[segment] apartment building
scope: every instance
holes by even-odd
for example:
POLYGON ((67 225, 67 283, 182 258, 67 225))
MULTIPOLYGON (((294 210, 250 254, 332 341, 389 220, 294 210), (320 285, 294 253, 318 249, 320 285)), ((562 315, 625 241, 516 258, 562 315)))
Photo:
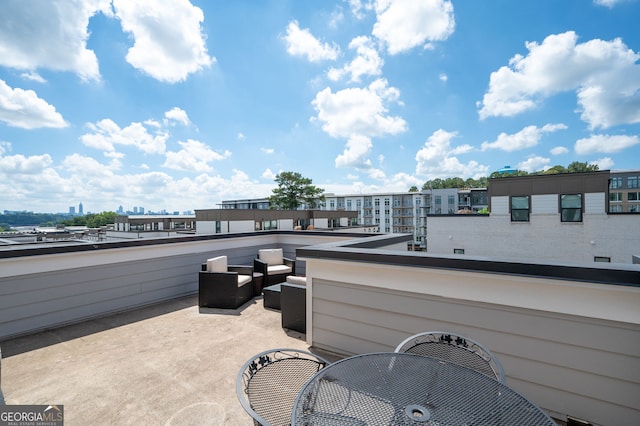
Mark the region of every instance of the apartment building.
MULTIPOLYGON (((428 216, 428 252, 436 254, 461 254, 475 256, 496 256, 507 259, 526 261, 555 261, 632 263, 634 256, 640 255, 640 215, 632 211, 616 212, 617 206, 612 210, 611 193, 623 193, 620 184, 634 183, 632 178, 639 173, 624 174, 601 171, 597 172, 548 175, 537 175, 490 179, 488 192, 490 215, 468 215, 428 216)), ((633 186, 624 193, 635 193, 633 186)))
POLYGON ((195 210, 195 215, 197 234, 225 234, 229 233, 280 230, 328 229, 329 230, 350 229, 358 226, 355 211, 287 210, 265 209, 233 208, 225 208, 223 209, 209 209, 195 210))
POLYGON ((609 188, 609 204, 608 213, 640 213, 640 171, 635 171, 624 171, 612 173, 609 188))

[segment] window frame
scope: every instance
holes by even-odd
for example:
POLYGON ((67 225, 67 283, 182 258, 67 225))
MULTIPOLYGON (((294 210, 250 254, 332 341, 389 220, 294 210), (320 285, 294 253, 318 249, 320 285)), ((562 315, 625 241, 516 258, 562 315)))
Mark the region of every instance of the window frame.
POLYGON ((617 192, 609 192, 609 202, 621 202, 623 201, 622 192, 615 191, 617 192))
POLYGON ((610 189, 622 189, 622 177, 618 176, 610 178, 609 190, 610 189))
POLYGON ((518 196, 510 196, 510 203, 509 205, 511 218, 511 222, 523 222, 528 223, 530 222, 531 208, 531 199, 530 195, 522 195, 518 196), (514 208, 514 199, 526 199, 527 203, 527 208, 514 208), (519 219, 513 214, 517 212, 526 212, 526 219, 519 219))
POLYGON ((578 223, 583 222, 584 199, 583 194, 579 193, 573 194, 561 194, 559 198, 560 204, 560 212, 561 222, 566 223, 578 223), (564 201, 564 197, 568 197, 571 196, 578 196, 580 201, 580 207, 564 207, 563 203, 564 201), (568 212, 575 212, 575 211, 579 212, 578 219, 576 220, 570 220, 568 219, 574 217, 574 213, 569 216, 568 212))

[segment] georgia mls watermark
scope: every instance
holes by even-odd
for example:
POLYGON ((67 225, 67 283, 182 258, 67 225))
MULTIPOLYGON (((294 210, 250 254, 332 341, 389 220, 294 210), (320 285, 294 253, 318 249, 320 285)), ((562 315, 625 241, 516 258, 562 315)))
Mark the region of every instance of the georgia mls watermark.
POLYGON ((0 426, 63 426, 64 422, 64 405, 6 405, 0 407, 0 426))

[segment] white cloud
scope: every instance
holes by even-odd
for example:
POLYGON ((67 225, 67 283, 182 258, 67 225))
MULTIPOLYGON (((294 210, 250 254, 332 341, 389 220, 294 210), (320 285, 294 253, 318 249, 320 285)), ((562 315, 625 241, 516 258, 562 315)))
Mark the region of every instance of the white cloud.
POLYGON ((563 155, 568 153, 570 151, 565 147, 559 146, 551 149, 550 152, 553 155, 563 155))
POLYGON ((367 170, 365 170, 365 172, 368 176, 370 178, 376 180, 386 180, 386 174, 382 170, 374 168, 370 168, 367 170))
POLYGON ((598 165, 599 170, 608 170, 612 169, 614 165, 614 161, 612 158, 608 157, 604 157, 593 161, 589 161, 588 164, 594 164, 598 165))
POLYGON ((448 77, 447 74, 443 73, 442 72, 439 76, 439 80, 446 83, 448 81, 448 77))
POLYGON ((396 54, 409 50, 417 46, 430 47, 431 42, 445 40, 454 32, 455 24, 453 6, 449 0, 378 0, 375 4, 375 9, 377 16, 377 21, 374 25, 372 34, 386 44, 389 53, 396 54))
POLYGON ((81 136, 80 140, 87 146, 105 151, 116 151, 116 145, 128 146, 132 146, 148 154, 161 154, 165 152, 166 142, 169 136, 167 133, 158 131, 155 136, 148 133, 147 129, 140 123, 134 122, 122 129, 114 122, 110 119, 104 119, 93 124, 87 122, 87 127, 94 133, 87 133, 81 136))
POLYGON ((368 159, 371 151, 372 145, 371 139, 365 136, 357 135, 353 135, 348 141, 344 152, 335 159, 335 163, 336 167, 353 167, 357 169, 367 170, 371 168, 371 161, 368 159))
POLYGON ((203 172, 209 172, 213 170, 209 163, 213 161, 219 161, 230 157, 231 152, 227 150, 222 154, 217 153, 205 144, 199 141, 189 139, 185 142, 178 142, 182 149, 176 152, 170 151, 166 153, 166 160, 162 166, 171 169, 184 171, 203 172))
POLYGON ((509 61, 509 66, 504 66, 491 74, 489 88, 484 96, 479 113, 481 119, 493 116, 513 116, 536 107, 542 99, 561 92, 576 91, 579 105, 582 111, 581 119, 588 123, 590 128, 605 128, 624 123, 640 123, 640 66, 636 63, 640 59, 640 55, 629 49, 619 38, 609 42, 597 39, 578 44, 576 34, 570 31, 565 33, 547 36, 542 43, 529 42, 525 45, 529 51, 528 56, 516 55, 509 61))
MULTIPOLYGON (((476 178, 487 175, 489 167, 473 161, 464 164, 455 157, 457 149, 451 146, 452 139, 457 136, 457 132, 449 132, 439 129, 432 134, 427 140, 424 145, 416 154, 415 158, 417 162, 416 171, 416 175, 432 178, 461 177, 466 178, 471 177, 476 178)), ((468 152, 465 144, 462 152, 468 152)))
POLYGON ((95 53, 86 46, 89 35, 87 29, 90 18, 98 12, 110 13, 110 0, 51 0, 37 3, 37 6, 20 0, 4 0, 2 4, 4 18, 0 20, 0 65, 17 69, 31 71, 40 68, 46 68, 58 71, 72 71, 84 80, 100 80, 98 61, 95 53))
POLYGON ((340 23, 344 20, 344 15, 341 8, 338 8, 332 12, 328 24, 330 28, 337 28, 340 23))
POLYGON ((365 12, 373 9, 372 0, 362 1, 364 0, 344 0, 349 3, 350 9, 353 15, 358 19, 363 19, 365 16, 365 12))
POLYGON ((262 147, 261 150, 263 153, 268 154, 273 154, 275 152, 273 148, 266 148, 262 147))
POLYGON ((303 56, 312 62, 319 62, 325 60, 334 60, 338 57, 340 50, 338 46, 334 44, 322 43, 312 35, 309 29, 301 29, 297 21, 293 21, 288 24, 285 37, 283 37, 287 45, 287 52, 293 56, 303 56))
POLYGON ((162 127, 162 125, 159 121, 151 119, 147 119, 149 120, 146 120, 142 123, 144 124, 151 127, 160 128, 162 127))
POLYGON ((165 120, 165 124, 173 125, 176 123, 184 124, 182 125, 187 126, 191 123, 186 112, 180 108, 174 107, 169 111, 165 112, 164 116, 165 120))
POLYGON ((10 126, 26 129, 31 129, 47 127, 54 128, 63 128, 68 126, 61 114, 56 111, 55 107, 49 104, 44 100, 38 97, 35 91, 17 88, 13 89, 0 79, 0 120, 10 126))
POLYGON ((147 171, 140 173, 118 174, 116 164, 113 160, 104 164, 91 157, 74 154, 67 157, 56 166, 49 154, 26 157, 20 155, 0 157, 0 193, 14 204, 5 203, 5 208, 18 211, 28 205, 30 210, 46 212, 66 212, 74 200, 83 202, 86 212, 113 211, 120 205, 131 210, 133 206, 145 206, 147 211, 164 209, 179 210, 191 210, 201 208, 215 208, 216 204, 225 199, 265 197, 273 188, 273 183, 262 183, 250 179, 246 173, 235 169, 230 176, 211 175, 205 172, 194 177, 177 178, 163 172, 147 171))
POLYGON ((126 60, 135 68, 162 82, 173 83, 184 81, 189 75, 211 65, 216 60, 208 55, 204 36, 202 32, 201 24, 204 20, 204 15, 201 9, 193 5, 187 0, 113 0, 115 14, 120 20, 123 31, 130 33, 135 41, 126 56, 126 60))
POLYGON ((406 191, 412 186, 416 186, 420 189, 424 181, 424 180, 408 174, 400 172, 392 176, 389 183, 391 187, 398 188, 402 188, 401 191, 406 191))
POLYGON ((20 77, 26 80, 33 81, 39 83, 46 83, 47 81, 41 75, 36 72, 31 71, 29 72, 25 72, 20 75, 20 77))
POLYGON ((349 88, 333 93, 329 87, 318 93, 312 103, 318 113, 317 119, 323 123, 322 129, 332 137, 341 138, 349 138, 355 135, 370 137, 381 136, 387 134, 397 134, 406 131, 406 123, 401 117, 386 115, 388 110, 385 104, 389 102, 396 102, 399 97, 399 92, 396 88, 387 86, 387 81, 380 78, 365 88, 349 88))
POLYGON ((623 2, 629 0, 594 0, 594 4, 611 8, 623 2))
POLYGON ((332 80, 336 81, 342 78, 345 74, 350 74, 350 81, 355 82, 360 82, 361 77, 364 75, 378 76, 382 73, 381 69, 384 63, 377 51, 373 42, 369 37, 364 36, 360 36, 353 39, 349 45, 349 49, 356 49, 356 57, 349 63, 340 69, 332 68, 328 71, 328 77, 332 80))
POLYGON ((551 160, 548 158, 532 155, 526 160, 522 162, 518 163, 517 169, 525 171, 530 173, 542 170, 546 170, 550 167, 549 165, 551 160))
POLYGON ((11 151, 12 148, 11 143, 7 142, 0 141, 0 156, 6 153, 11 151))
POLYGON ((0 173, 8 176, 27 175, 39 175, 44 170, 53 164, 53 160, 49 154, 39 155, 27 157, 19 154, 18 155, 8 156, 0 156, 0 173))
POLYGON ((575 152, 580 155, 596 153, 614 153, 619 152, 636 145, 640 144, 640 138, 636 135, 631 136, 623 135, 611 135, 602 134, 598 135, 593 135, 587 138, 583 138, 576 141, 575 148, 575 152))
POLYGON ((276 176, 276 173, 272 172, 270 168, 268 168, 262 173, 261 177, 269 180, 274 181, 276 176))
POLYGON ((237 140, 243 140, 245 139, 245 135, 243 133, 239 132, 236 137, 237 140))
POLYGON ((117 158, 111 160, 110 164, 105 164, 101 163, 92 157, 85 156, 78 154, 72 154, 65 157, 62 163, 62 169, 73 173, 77 178, 82 177, 83 179, 88 178, 98 178, 96 179, 111 178, 114 176, 114 171, 120 169, 120 164, 117 158))
POLYGON ((482 150, 494 149, 498 149, 509 152, 530 148, 537 145, 544 134, 551 133, 560 130, 568 129, 566 125, 560 123, 558 124, 547 124, 540 128, 532 125, 526 127, 514 134, 501 133, 494 142, 484 142, 480 145, 482 150))

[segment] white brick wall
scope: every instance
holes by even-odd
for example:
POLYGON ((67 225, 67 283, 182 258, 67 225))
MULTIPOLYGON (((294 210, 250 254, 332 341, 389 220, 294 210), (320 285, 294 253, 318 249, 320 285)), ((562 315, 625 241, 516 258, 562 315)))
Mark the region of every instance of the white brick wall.
POLYGON ((487 256, 524 261, 562 261, 586 263, 594 263, 594 256, 611 257, 611 262, 631 264, 633 255, 640 255, 640 215, 585 214, 581 223, 562 223, 559 214, 549 215, 532 214, 529 222, 511 222, 509 215, 497 215, 492 212, 489 217, 469 216, 461 217, 428 217, 428 252, 435 254, 453 255, 455 249, 464 249, 464 255, 487 256))

